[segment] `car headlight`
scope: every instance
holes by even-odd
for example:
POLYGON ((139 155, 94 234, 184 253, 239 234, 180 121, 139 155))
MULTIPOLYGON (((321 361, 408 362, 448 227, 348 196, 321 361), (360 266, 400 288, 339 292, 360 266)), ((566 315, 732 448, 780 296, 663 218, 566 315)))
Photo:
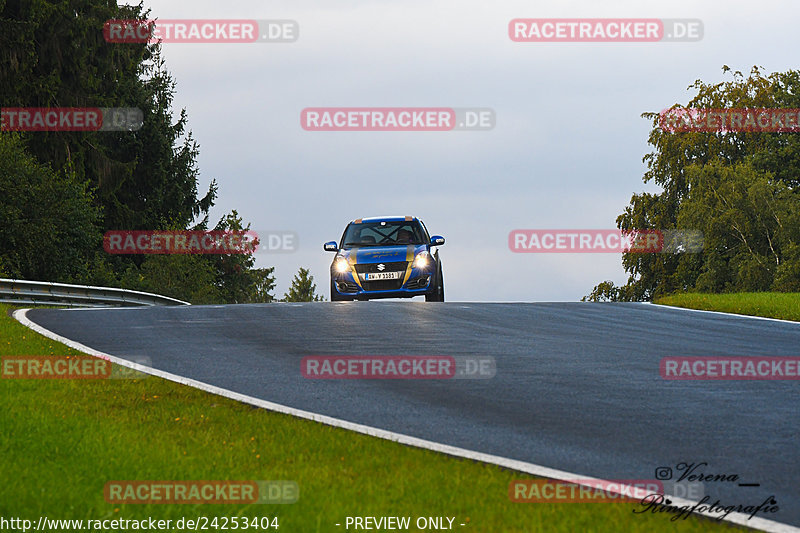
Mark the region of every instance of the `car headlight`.
POLYGON ((346 259, 339 257, 334 263, 334 270, 338 273, 344 273, 348 271, 350 267, 349 263, 346 259))
POLYGON ((430 262, 430 255, 427 251, 423 251, 418 254, 415 258, 413 263, 413 267, 423 269, 429 266, 430 262))

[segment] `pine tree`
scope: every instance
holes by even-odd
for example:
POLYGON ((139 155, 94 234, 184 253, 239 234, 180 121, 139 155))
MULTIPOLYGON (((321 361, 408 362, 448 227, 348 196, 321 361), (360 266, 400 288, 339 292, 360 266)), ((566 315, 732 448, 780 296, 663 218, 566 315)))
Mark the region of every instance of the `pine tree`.
POLYGON ((293 279, 289 292, 284 295, 284 302, 300 302, 323 301, 323 297, 316 294, 316 285, 313 283, 314 279, 309 270, 301 267, 293 279))

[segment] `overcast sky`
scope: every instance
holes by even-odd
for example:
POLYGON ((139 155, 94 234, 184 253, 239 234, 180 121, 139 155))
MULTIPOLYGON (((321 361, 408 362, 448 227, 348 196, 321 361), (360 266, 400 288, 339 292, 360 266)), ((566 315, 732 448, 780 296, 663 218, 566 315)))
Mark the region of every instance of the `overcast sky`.
POLYGON ((578 0, 560 2, 432 0, 379 1, 326 1, 144 0, 155 18, 168 19, 291 19, 299 22, 300 38, 294 43, 212 44, 163 44, 167 67, 178 82, 174 108, 187 108, 190 128, 200 146, 201 191, 213 177, 219 182, 219 197, 211 215, 212 224, 233 208, 256 230, 290 230, 299 236, 299 249, 294 254, 258 254, 257 266, 276 266, 277 296, 282 296, 299 266, 311 268, 319 291, 328 298, 330 253, 322 251, 323 241, 338 240, 347 221, 377 215, 415 215, 448 241, 441 249, 448 301, 574 301, 607 278, 622 284, 627 279, 618 254, 514 254, 507 248, 511 229, 612 228, 633 193, 660 190, 642 182, 650 123, 639 115, 688 101, 693 94, 686 89, 696 79, 714 83, 731 79, 720 70, 724 64, 747 73, 754 64, 770 72, 797 68, 799 5, 791 1, 610 1, 578 0), (698 18, 704 22, 704 38, 698 42, 610 43, 517 43, 508 38, 508 22, 516 18, 612 18, 698 18), (305 107, 482 107, 496 111, 496 127, 490 131, 403 132, 315 132, 302 129, 299 115, 305 107))

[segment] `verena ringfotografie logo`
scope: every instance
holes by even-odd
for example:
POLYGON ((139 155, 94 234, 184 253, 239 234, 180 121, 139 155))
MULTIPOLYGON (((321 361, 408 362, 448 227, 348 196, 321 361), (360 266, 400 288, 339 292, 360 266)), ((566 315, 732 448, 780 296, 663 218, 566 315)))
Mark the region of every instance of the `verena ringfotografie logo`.
MULTIPOLYGON (((80 356, 7 356, 2 358, 2 364, 0 376, 4 379, 88 380, 105 379, 145 379, 148 374, 120 365, 115 365, 107 359, 91 356, 80 356)), ((145 357, 137 357, 132 361, 141 365, 151 367, 151 360, 145 357)))
POLYGON ((143 112, 137 108, 17 108, 5 107, 0 109, 0 131, 137 131, 143 126, 143 112))
POLYGON ((351 108, 304 108, 300 116, 301 127, 307 131, 485 131, 493 129, 496 122, 495 111, 489 108, 460 108, 438 107, 419 108, 403 107, 355 107, 351 108))
POLYGON ((754 500, 744 503, 733 504, 723 503, 718 499, 711 503, 711 497, 705 496, 693 505, 672 505, 673 501, 661 494, 653 494, 643 499, 640 503, 642 508, 634 509, 634 513, 641 514, 648 513, 652 514, 665 513, 672 514, 669 520, 674 522, 681 518, 685 520, 694 513, 701 514, 708 517, 712 517, 719 522, 733 512, 747 514, 746 520, 754 518, 760 511, 762 514, 777 513, 780 509, 773 494, 764 499, 757 506, 754 500))
POLYGON ((306 356, 301 361, 301 372, 304 378, 312 379, 489 379, 494 377, 496 373, 495 359, 490 356, 306 356))
POLYGON ((516 253, 689 253, 702 251, 703 237, 701 232, 690 230, 657 230, 653 229, 631 230, 592 230, 519 229, 510 231, 508 238, 509 249, 516 253))
POLYGON ((287 43, 296 41, 299 36, 299 24, 293 20, 214 19, 210 20, 196 19, 166 20, 114 20, 106 21, 103 28, 104 39, 110 43, 275 43, 287 43))
POLYGON ((739 108, 720 109, 706 108, 675 108, 661 111, 659 115, 659 125, 662 130, 672 133, 685 132, 714 132, 718 133, 739 132, 753 132, 796 133, 800 132, 800 109, 792 108, 757 108, 753 109, 739 108))
POLYGON ((511 502, 526 503, 602 503, 626 501, 639 501, 651 494, 663 494, 663 484, 657 480, 605 480, 591 479, 564 481, 544 479, 534 480, 517 480, 510 482, 508 492, 511 502))
MULTIPOLYGON (((733 512, 748 514, 747 520, 752 519, 758 513, 775 513, 779 510, 774 494, 764 499, 754 500, 748 499, 748 503, 730 503, 722 504, 719 499, 711 503, 711 496, 689 496, 695 505, 672 505, 672 501, 666 497, 666 493, 649 495, 640 502, 643 508, 635 509, 633 513, 668 513, 673 515, 670 520, 686 519, 694 513, 699 513, 720 521, 733 512), (757 500, 762 503, 756 505, 757 500)), ((706 484, 710 485, 725 484, 736 485, 740 487, 760 487, 760 483, 749 480, 743 483, 738 473, 708 473, 704 467, 708 467, 708 462, 679 462, 674 467, 681 474, 674 483, 678 485, 682 483, 687 483, 691 486, 706 484)), ((668 484, 673 478, 673 470, 671 466, 660 466, 655 469, 656 478, 668 484)))
POLYGON ((660 363, 660 374, 663 379, 673 380, 800 380, 800 357, 744 357, 707 356, 709 357, 664 357, 660 363))
POLYGON ((107 502, 113 504, 289 504, 297 502, 299 498, 299 485, 294 481, 204 481, 200 480, 182 481, 175 480, 171 481, 108 481, 104 487, 104 497, 107 502))
POLYGON ((703 38, 704 23, 698 19, 650 19, 578 18, 556 19, 526 19, 520 18, 509 21, 508 32, 511 40, 517 42, 677 42, 698 41, 703 38))

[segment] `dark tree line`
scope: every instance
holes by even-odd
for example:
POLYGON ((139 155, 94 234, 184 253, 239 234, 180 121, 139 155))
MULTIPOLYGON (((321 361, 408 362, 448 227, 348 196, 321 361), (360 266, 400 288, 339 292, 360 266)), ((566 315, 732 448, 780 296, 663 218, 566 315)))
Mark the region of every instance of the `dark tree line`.
POLYGON ((193 140, 185 109, 173 120, 171 111, 176 84, 165 68, 159 44, 114 44, 104 41, 102 26, 108 19, 147 19, 151 13, 140 6, 118 6, 114 0, 0 0, 0 107, 120 107, 141 109, 145 118, 140 130, 133 132, 0 132, 0 277, 96 284, 151 291, 199 303, 272 301, 274 285, 273 268, 254 269, 254 255, 109 255, 102 250, 102 236, 108 229, 195 229, 242 230, 249 229, 234 210, 211 228, 207 217, 218 192, 216 179, 205 192, 198 191, 197 143, 193 140))

